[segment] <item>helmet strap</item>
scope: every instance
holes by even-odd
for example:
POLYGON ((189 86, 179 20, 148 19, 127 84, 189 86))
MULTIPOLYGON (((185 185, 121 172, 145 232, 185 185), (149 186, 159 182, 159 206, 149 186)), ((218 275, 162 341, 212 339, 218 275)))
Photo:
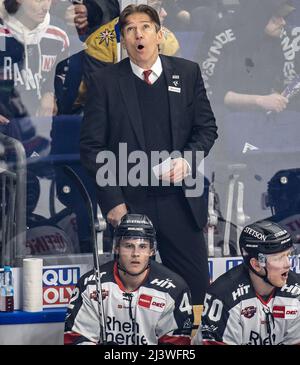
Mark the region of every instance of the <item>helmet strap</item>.
POLYGON ((278 288, 280 287, 278 287, 271 282, 270 281, 268 278, 268 272, 266 267, 264 267, 266 274, 264 275, 259 274, 250 264, 250 261, 248 265, 247 265, 250 270, 256 275, 262 279, 268 284, 274 287, 278 288))

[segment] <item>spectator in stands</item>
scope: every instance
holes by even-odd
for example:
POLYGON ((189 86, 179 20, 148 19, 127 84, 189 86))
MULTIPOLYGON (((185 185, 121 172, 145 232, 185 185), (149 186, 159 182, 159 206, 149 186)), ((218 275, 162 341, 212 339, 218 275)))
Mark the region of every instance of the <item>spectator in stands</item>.
MULTIPOLYGON (((216 24, 217 28, 204 52, 202 48, 200 66, 211 103, 218 121, 220 141, 214 151, 215 155, 210 154, 211 159, 207 164, 218 161, 217 176, 225 176, 230 173, 227 167, 235 163, 246 163, 247 165, 240 176, 245 185, 244 204, 245 214, 255 220, 265 213, 261 211, 260 197, 263 188, 261 181, 268 181, 275 171, 286 168, 286 164, 296 167, 298 162, 293 164, 292 159, 297 159, 298 147, 297 138, 293 139, 297 133, 299 116, 293 114, 293 100, 299 106, 299 95, 289 98, 281 94, 287 85, 288 79, 294 74, 296 58, 297 40, 297 34, 294 29, 294 37, 288 40, 281 37, 284 31, 289 28, 289 24, 285 24, 294 13, 294 9, 287 0, 240 0, 240 4, 235 13, 229 14, 216 24), (294 158, 291 154, 286 161, 282 151, 295 152, 294 158), (288 59, 292 55, 294 59, 288 59), (263 153, 267 151, 273 153, 263 153)), ((224 180, 218 187, 218 192, 223 203, 221 207, 225 210, 228 191, 224 180)))
POLYGON ((18 118, 28 116, 51 116, 56 114, 57 109, 54 88, 54 81, 56 65, 63 59, 67 57, 69 42, 68 37, 64 31, 52 25, 50 19, 49 11, 51 4, 51 0, 25 0, 21 2, 14 0, 4 0, 2 11, 2 17, 0 21, 0 37, 2 45, 1 49, 0 66, 1 71, 0 90, 1 99, 0 110, 0 122, 6 124, 13 118, 18 118))
POLYGON ((284 77, 283 73, 284 59, 280 37, 286 24, 285 17, 294 9, 284 0, 269 0, 263 1, 257 0, 247 1, 242 0, 238 11, 234 17, 234 21, 220 31, 215 34, 207 52, 203 53, 202 70, 211 97, 216 104, 224 104, 231 108, 253 109, 280 112, 286 108, 289 101, 287 97, 281 94, 284 88, 284 77))
POLYGON ((62 17, 63 13, 63 18, 67 25, 71 26, 75 25, 78 32, 81 35, 85 34, 86 35, 91 33, 95 28, 107 23, 108 22, 119 15, 120 9, 118 0, 79 0, 69 1, 57 0, 53 0, 53 13, 58 17, 62 17))
POLYGON ((168 19, 166 21, 166 26, 176 31, 185 30, 189 25, 191 17, 190 11, 188 10, 187 10, 186 6, 182 6, 182 4, 180 4, 178 0, 167 0, 165 3, 165 7, 166 11, 169 15, 168 19))
MULTIPOLYGON (((299 1, 295 0, 289 0, 291 5, 296 9, 289 14, 285 19, 287 23, 280 37, 281 39, 281 43, 284 56, 284 65, 283 69, 284 77, 284 82, 286 87, 290 87, 294 86, 297 81, 300 82, 300 10, 299 1)), ((300 84, 294 96, 290 98, 289 106, 289 110, 295 110, 300 111, 300 84)))
POLYGON ((65 23, 63 26, 70 38, 70 48, 72 56, 64 66, 65 76, 65 81, 63 85, 59 84, 56 87, 59 98, 58 110, 59 114, 74 114, 73 104, 77 97, 80 84, 82 79, 83 69, 83 60, 84 56, 83 52, 84 46, 83 41, 85 41, 89 34, 93 32, 98 27, 110 21, 119 15, 119 4, 118 0, 86 0, 80 1, 74 0, 72 5, 68 2, 60 0, 56 0, 53 12, 56 14, 56 20, 58 24, 65 23), (59 17, 61 18, 59 23, 59 17))
MULTIPOLYGON (((190 1, 182 0, 167 0, 165 3, 166 12, 170 15, 166 21, 166 26, 169 27, 175 31, 186 31, 197 30, 200 26, 202 30, 203 28, 202 19, 206 24, 212 16, 212 13, 216 13, 218 8, 218 4, 219 0, 188 0, 190 1), (205 14, 207 14, 209 18, 205 18, 205 14)), ((210 24, 211 27, 214 24, 210 24)))

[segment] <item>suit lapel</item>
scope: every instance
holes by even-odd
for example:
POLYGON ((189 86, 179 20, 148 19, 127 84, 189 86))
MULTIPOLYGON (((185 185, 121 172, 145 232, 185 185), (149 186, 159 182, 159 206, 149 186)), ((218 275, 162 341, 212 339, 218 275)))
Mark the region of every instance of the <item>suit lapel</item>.
POLYGON ((146 149, 142 120, 138 98, 135 85, 134 76, 130 64, 129 59, 120 62, 120 80, 119 78, 120 87, 123 99, 128 111, 129 118, 141 149, 145 151, 146 149))
POLYGON ((170 113, 170 117, 172 137, 172 146, 173 150, 178 149, 178 138, 180 134, 180 122, 183 118, 182 113, 182 80, 180 72, 173 67, 170 61, 170 59, 165 57, 161 55, 162 66, 165 73, 169 99, 170 113), (169 90, 169 88, 170 87, 173 89, 169 90))

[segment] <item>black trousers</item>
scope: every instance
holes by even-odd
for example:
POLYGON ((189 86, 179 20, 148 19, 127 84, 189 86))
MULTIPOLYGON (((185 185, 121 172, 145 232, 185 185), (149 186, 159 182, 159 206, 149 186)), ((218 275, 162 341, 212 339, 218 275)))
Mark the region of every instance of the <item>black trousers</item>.
POLYGON ((150 218, 154 225, 157 232, 158 250, 164 265, 182 277, 190 287, 193 305, 203 304, 204 298, 209 282, 208 262, 206 245, 202 230, 197 227, 187 202, 182 191, 180 193, 148 196, 147 200, 140 202, 135 202, 129 205, 130 213, 146 214, 150 218))

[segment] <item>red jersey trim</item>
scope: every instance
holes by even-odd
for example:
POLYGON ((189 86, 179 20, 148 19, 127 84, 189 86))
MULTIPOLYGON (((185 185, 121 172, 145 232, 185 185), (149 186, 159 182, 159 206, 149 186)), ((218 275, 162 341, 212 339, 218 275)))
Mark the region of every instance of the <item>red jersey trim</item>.
POLYGON ((64 344, 67 345, 72 345, 80 336, 81 338, 81 335, 75 332, 69 332, 64 334, 64 344))
POLYGON ((191 338, 188 336, 176 336, 164 335, 158 340, 158 344, 163 344, 182 345, 190 345, 191 343, 191 338))
POLYGON ((203 341, 203 345, 228 345, 225 343, 220 341, 204 340, 203 341))
POLYGON ((274 288, 271 293, 268 299, 266 300, 268 301, 264 301, 264 300, 257 292, 256 295, 259 300, 260 300, 263 305, 267 305, 274 296, 275 290, 277 288, 274 288))

